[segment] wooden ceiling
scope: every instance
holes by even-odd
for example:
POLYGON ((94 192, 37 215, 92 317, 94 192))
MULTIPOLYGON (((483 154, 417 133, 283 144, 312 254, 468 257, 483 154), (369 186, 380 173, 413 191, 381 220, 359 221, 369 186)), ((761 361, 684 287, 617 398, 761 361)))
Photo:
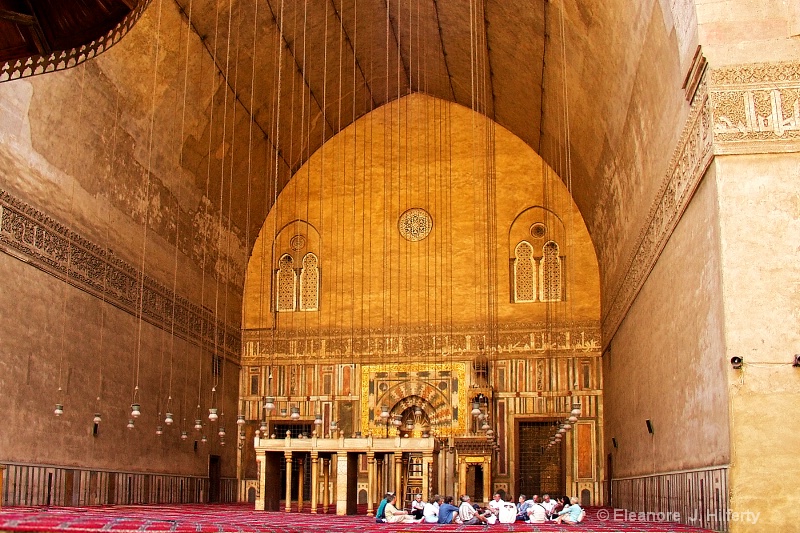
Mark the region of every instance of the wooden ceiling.
POLYGON ((0 0, 0 63, 7 61, 48 54, 59 51, 72 49, 88 43, 114 29, 142 0, 0 0))

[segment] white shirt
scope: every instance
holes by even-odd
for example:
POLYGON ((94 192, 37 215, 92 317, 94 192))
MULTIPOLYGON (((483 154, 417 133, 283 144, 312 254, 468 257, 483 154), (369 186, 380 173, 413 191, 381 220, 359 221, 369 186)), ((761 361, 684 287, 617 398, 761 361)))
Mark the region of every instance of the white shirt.
POLYGON ((528 508, 529 520, 532 523, 543 523, 547 521, 546 510, 541 504, 537 503, 528 508))
POLYGON ((438 518, 439 504, 435 502, 433 503, 426 503, 423 508, 423 517, 425 523, 438 523, 438 518))
POLYGON ((498 514, 500 510, 505 502, 501 499, 497 500, 492 499, 489 503, 489 508, 494 514, 498 514))
POLYGON ((547 513, 547 514, 551 514, 556 505, 556 501, 551 499, 548 501, 542 501, 541 504, 545 509, 547 513))
POLYGON ((418 509, 419 510, 424 510, 425 502, 418 500, 414 499, 411 504, 411 510, 413 511, 418 509))

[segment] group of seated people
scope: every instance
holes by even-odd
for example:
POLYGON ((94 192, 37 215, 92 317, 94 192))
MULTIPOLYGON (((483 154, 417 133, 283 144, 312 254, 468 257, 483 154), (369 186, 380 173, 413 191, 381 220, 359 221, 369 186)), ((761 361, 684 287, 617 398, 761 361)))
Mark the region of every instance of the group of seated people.
MULTIPOLYGON (((549 494, 544 494, 540 497, 535 494, 530 500, 524 495, 520 495, 517 507, 516 521, 526 521, 532 523, 544 523, 550 521, 567 524, 576 524, 582 522, 586 516, 586 512, 579 504, 579 498, 563 496, 555 500, 551 498, 549 494)), ((500 499, 500 495, 495 493, 494 500, 500 499)))
POLYGON ((523 521, 533 523, 544 523, 550 521, 555 523, 574 524, 580 523, 585 517, 585 511, 580 507, 578 497, 563 497, 558 500, 552 500, 548 494, 542 495, 541 499, 535 495, 529 500, 525 495, 520 495, 518 504, 503 501, 500 493, 496 493, 488 507, 484 509, 471 503, 470 495, 461 495, 458 508, 454 505, 452 496, 435 495, 430 502, 422 502, 422 494, 417 494, 412 503, 410 512, 396 507, 396 494, 388 491, 377 509, 376 522, 399 523, 427 523, 475 525, 501 523, 511 523, 515 521, 523 521))

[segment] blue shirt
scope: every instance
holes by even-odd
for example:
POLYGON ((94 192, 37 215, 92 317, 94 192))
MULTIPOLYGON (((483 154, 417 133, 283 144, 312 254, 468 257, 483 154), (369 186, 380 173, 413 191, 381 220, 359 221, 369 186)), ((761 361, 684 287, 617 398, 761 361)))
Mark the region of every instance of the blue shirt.
POLYGON ((453 505, 446 503, 444 503, 439 506, 438 521, 439 524, 447 524, 452 522, 454 512, 458 512, 458 508, 453 505))
POLYGON ((571 504, 566 508, 558 513, 558 515, 563 515, 569 513, 571 521, 577 522, 579 520, 581 513, 583 509, 577 504, 571 504))
POLYGON ((385 519, 385 508, 387 503, 387 499, 383 499, 380 503, 376 513, 376 518, 381 519, 385 519))

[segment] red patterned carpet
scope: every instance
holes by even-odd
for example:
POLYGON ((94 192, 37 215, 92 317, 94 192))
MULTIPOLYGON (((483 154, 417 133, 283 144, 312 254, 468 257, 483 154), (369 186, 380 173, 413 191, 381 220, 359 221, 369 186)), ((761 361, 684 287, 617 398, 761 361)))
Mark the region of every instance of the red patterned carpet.
POLYGON ((620 520, 622 514, 606 508, 591 508, 587 510, 587 520, 578 526, 548 524, 534 525, 522 523, 481 526, 409 524, 401 525, 378 524, 369 516, 340 516, 321 514, 273 512, 256 512, 251 504, 227 505, 167 505, 84 507, 4 507, 0 512, 0 531, 93 533, 108 531, 118 533, 147 532, 302 533, 374 533, 476 531, 515 532, 555 532, 577 530, 584 532, 647 532, 708 533, 709 530, 668 522, 643 522, 629 516, 627 520, 620 520))

